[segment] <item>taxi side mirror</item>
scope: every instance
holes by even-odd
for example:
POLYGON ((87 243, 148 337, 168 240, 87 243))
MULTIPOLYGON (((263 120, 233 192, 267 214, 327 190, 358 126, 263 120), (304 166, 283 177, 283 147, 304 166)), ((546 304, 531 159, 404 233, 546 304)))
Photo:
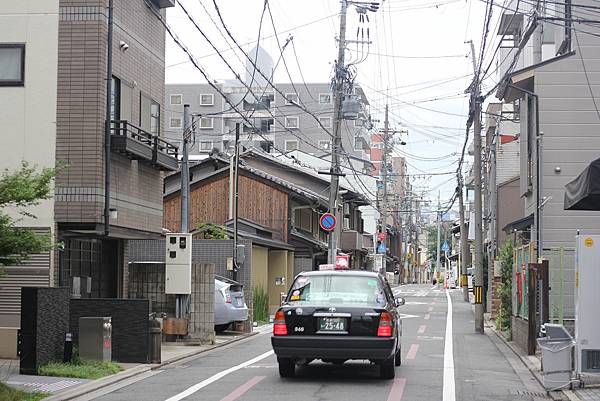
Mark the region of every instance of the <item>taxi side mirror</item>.
POLYGON ((395 303, 396 307, 403 306, 405 303, 405 299, 401 297, 397 297, 396 299, 395 297, 395 303))

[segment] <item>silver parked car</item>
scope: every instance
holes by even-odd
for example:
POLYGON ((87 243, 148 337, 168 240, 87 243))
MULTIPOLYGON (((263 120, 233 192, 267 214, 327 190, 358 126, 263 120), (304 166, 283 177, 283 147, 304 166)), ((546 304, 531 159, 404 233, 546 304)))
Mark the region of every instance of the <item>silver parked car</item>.
POLYGON ((219 276, 215 276, 215 291, 214 289, 215 302, 214 316, 215 322, 215 331, 219 333, 224 331, 234 322, 242 322, 248 320, 248 308, 245 302, 244 297, 243 287, 240 283, 224 277, 219 276))

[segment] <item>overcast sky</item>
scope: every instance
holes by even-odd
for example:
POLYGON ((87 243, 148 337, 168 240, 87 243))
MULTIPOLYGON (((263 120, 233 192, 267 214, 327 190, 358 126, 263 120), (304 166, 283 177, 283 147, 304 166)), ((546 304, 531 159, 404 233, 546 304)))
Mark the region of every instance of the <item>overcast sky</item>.
MULTIPOLYGON (((467 40, 473 40, 478 54, 482 33, 485 5, 482 0, 384 0, 378 12, 368 14, 370 20, 360 25, 373 43, 369 47, 349 45, 346 59, 355 60, 368 52, 366 60, 356 65, 357 79, 369 97, 373 117, 380 120, 379 127, 383 127, 384 104, 389 104, 391 127, 408 129, 408 134, 401 134, 406 146, 397 145, 395 154, 405 156, 409 165, 409 173, 414 174, 413 186, 419 191, 429 190, 424 197, 436 201, 439 189, 443 202, 453 194, 456 183, 454 174, 440 174, 455 171, 463 142, 468 101, 464 91, 472 78, 473 69, 467 40)), ((294 35, 291 44, 283 52, 291 78, 296 82, 330 82, 332 74, 332 66, 337 54, 335 39, 339 30, 340 1, 335 0, 270 0, 269 4, 279 41, 283 44, 289 34, 294 35)), ((231 79, 235 77, 178 6, 167 10, 167 21, 213 80, 231 79)), ((247 52, 256 44, 264 0, 216 0, 229 31, 247 52)), ((212 0, 179 0, 188 10, 208 37, 243 77, 245 60, 242 54, 229 49, 233 43, 229 40, 219 20, 212 0)), ((191 83, 206 81, 172 40, 168 39, 166 57, 166 83, 191 83)), ((276 61, 281 56, 268 9, 263 18, 260 43, 276 61)), ((349 7, 346 39, 356 39, 359 17, 354 8, 349 7)), ((275 82, 289 82, 288 73, 281 61, 275 72, 275 82)), ((490 39, 494 41, 497 28, 490 31, 490 39)))

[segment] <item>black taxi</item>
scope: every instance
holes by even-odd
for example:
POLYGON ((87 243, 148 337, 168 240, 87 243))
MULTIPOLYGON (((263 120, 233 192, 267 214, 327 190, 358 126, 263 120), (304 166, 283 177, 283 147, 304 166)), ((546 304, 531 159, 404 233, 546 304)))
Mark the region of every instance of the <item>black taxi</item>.
POLYGON ((402 327, 398 307, 404 304, 403 298, 395 298, 387 281, 381 274, 374 272, 353 270, 337 271, 306 271, 297 275, 282 305, 276 312, 271 340, 273 348, 278 360, 279 372, 282 377, 294 377, 296 364, 306 364, 318 358, 325 362, 341 364, 350 359, 368 360, 380 366, 380 378, 391 379, 395 377, 395 367, 401 364, 401 339, 402 327))

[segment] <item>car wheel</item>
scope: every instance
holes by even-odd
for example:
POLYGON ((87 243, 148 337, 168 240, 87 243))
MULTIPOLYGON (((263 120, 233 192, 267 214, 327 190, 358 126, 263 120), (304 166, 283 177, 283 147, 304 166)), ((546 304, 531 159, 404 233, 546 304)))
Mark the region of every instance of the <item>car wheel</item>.
POLYGON ((215 332, 220 333, 225 332, 223 331, 227 330, 230 325, 230 323, 226 324, 223 324, 215 325, 215 332))
POLYGON ((395 358, 393 357, 383 361, 380 366, 380 378, 386 380, 393 379, 395 376, 395 358))
POLYGON ((277 358, 279 368, 279 372, 280 376, 286 378, 290 378, 295 376, 295 364, 293 360, 289 358, 277 358))
POLYGON ((396 352, 394 358, 394 362, 395 366, 401 366, 401 347, 399 347, 396 352))

